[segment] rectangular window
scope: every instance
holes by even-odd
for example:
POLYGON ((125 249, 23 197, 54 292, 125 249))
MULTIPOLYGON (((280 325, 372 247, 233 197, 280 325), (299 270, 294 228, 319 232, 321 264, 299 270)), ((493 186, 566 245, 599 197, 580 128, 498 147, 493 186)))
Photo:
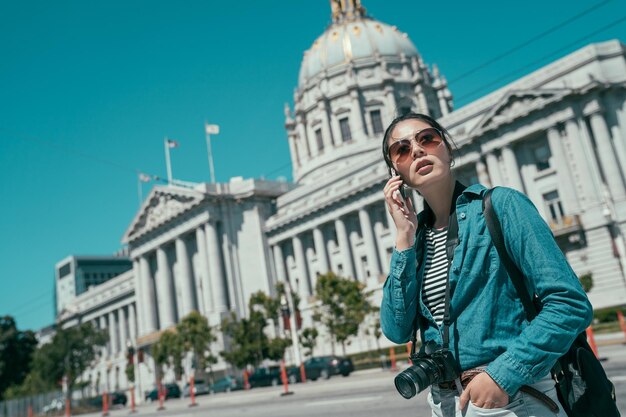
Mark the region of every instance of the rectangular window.
POLYGON ((319 151, 321 152, 323 150, 324 146, 322 132, 321 128, 315 130, 315 134, 318 150, 319 151))
POLYGON ((384 130, 381 115, 380 110, 374 110, 370 112, 370 116, 372 125, 372 129, 374 134, 380 134, 384 132, 384 130))
POLYGON ((59 278, 62 278, 70 274, 71 270, 71 264, 69 263, 67 263, 60 267, 59 272, 59 278))
POLYGON ((350 129, 349 120, 348 118, 344 118, 339 120, 341 134, 343 142, 346 142, 352 140, 351 132, 350 129))
POLYGON ((548 144, 545 142, 534 145, 532 151, 536 166, 538 171, 542 171, 550 168, 550 163, 551 153, 548 144))
POLYGON ((543 195, 543 197, 549 217, 549 221, 560 225, 563 221, 564 213, 558 192, 557 191, 553 191, 543 195))

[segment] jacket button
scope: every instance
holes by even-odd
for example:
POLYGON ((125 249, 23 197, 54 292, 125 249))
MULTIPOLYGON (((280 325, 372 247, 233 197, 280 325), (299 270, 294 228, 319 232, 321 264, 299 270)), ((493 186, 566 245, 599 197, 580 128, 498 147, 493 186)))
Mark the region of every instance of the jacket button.
POLYGON ((466 218, 466 213, 462 212, 461 214, 460 212, 460 219, 462 219, 462 220, 466 218))

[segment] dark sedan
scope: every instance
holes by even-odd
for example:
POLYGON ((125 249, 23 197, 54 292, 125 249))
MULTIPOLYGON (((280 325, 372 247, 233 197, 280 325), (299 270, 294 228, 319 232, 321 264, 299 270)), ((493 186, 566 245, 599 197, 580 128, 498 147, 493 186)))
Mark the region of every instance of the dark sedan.
MULTIPOLYGON (((174 383, 164 385, 165 393, 165 399, 174 398, 181 398, 181 391, 178 385, 174 383)), ((148 401, 158 401, 158 391, 156 388, 146 394, 145 399, 148 401)))
POLYGON ((318 378, 327 379, 334 375, 338 375, 340 374, 345 377, 355 370, 351 359, 337 356, 322 356, 320 357, 312 357, 304 362, 306 378, 314 381, 318 379, 318 378))
POLYGON ((236 390, 240 390, 244 388, 243 379, 239 377, 226 376, 216 381, 209 389, 210 393, 228 392, 234 391, 236 390))

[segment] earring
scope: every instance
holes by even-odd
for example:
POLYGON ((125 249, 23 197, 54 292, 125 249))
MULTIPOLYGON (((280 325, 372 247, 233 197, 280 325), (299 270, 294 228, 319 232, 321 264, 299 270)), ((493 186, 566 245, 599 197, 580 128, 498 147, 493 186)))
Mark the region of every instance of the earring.
POLYGON ((454 167, 455 165, 455 161, 453 158, 450 162, 450 168, 454 167))

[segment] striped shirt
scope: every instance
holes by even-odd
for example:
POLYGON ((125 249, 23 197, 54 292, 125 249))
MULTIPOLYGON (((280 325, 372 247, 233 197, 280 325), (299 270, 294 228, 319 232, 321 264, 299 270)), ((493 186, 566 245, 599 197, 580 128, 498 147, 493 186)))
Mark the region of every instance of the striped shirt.
POLYGON ((441 326, 443 321, 444 311, 444 301, 447 278, 448 263, 446 253, 446 247, 447 227, 442 229, 427 228, 426 233, 426 242, 427 254, 424 272, 423 291, 423 300, 426 306, 430 311, 437 325, 441 326))

